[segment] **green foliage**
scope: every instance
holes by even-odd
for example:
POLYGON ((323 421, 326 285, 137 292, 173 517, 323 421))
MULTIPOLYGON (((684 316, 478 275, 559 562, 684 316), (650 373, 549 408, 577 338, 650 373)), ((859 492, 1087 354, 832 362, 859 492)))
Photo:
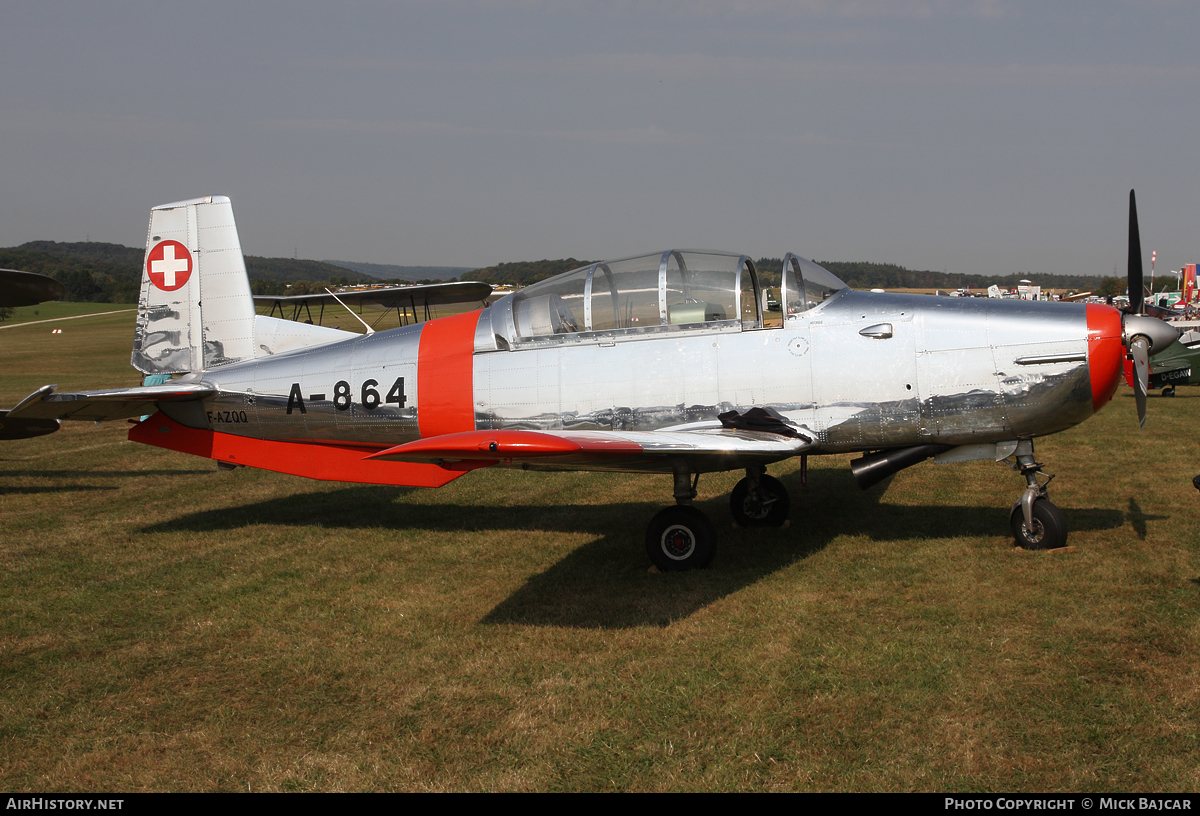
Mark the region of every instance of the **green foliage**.
MULTIPOLYGON (((67 288, 66 300, 77 302, 136 302, 140 278, 140 261, 132 267, 116 261, 99 260, 106 255, 102 252, 77 256, 57 250, 53 253, 43 250, 56 246, 54 242, 32 242, 42 250, 29 249, 30 244, 8 249, 0 249, 0 267, 44 274, 61 282, 67 288)), ((59 243, 58 247, 78 246, 59 243)), ((100 244, 99 247, 112 247, 116 245, 100 244)))
POLYGON ((98 242, 73 242, 33 241, 20 245, 19 249, 60 257, 113 265, 117 267, 130 267, 140 269, 145 253, 144 248, 135 248, 117 244, 98 242))
POLYGON ((1104 277, 1101 280, 1097 289, 1095 290, 1097 294, 1103 297, 1113 297, 1124 294, 1126 286, 1125 281, 1116 277, 1104 277))
POLYGON ((318 261, 282 258, 267 258, 255 256, 245 256, 245 263, 248 276, 253 279, 287 282, 304 281, 320 281, 327 285, 336 278, 351 283, 371 283, 378 282, 372 276, 352 271, 345 268, 318 261))
POLYGON ((764 286, 778 288, 781 284, 783 260, 777 257, 766 257, 757 259, 754 263, 755 269, 759 278, 760 284, 764 286))
POLYGON ((293 282, 290 287, 285 289, 285 294, 292 295, 303 295, 324 293, 327 288, 331 288, 330 282, 326 281, 306 281, 302 280, 293 282))
POLYGON ((272 295, 279 296, 291 294, 287 283, 279 281, 272 281, 256 278, 252 278, 250 282, 252 295, 272 295))

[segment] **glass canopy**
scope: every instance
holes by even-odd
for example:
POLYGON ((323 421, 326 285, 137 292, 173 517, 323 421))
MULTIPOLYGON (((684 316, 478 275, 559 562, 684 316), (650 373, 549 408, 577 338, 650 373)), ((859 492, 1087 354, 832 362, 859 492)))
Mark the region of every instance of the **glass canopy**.
POLYGON ((760 328, 785 322, 778 317, 770 319, 770 312, 782 312, 789 319, 821 303, 847 286, 820 266, 789 252, 785 257, 779 299, 764 294, 752 261, 747 256, 715 252, 669 250, 665 252, 591 264, 529 286, 511 297, 511 316, 515 339, 581 332, 636 330, 667 326, 760 328))

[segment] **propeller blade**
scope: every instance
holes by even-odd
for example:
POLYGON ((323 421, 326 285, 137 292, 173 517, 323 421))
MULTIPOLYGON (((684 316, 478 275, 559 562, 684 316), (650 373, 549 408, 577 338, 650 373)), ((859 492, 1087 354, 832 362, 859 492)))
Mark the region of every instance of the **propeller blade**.
POLYGON ((1149 377, 1149 353, 1150 341, 1145 337, 1140 335, 1135 337, 1130 345, 1130 351, 1133 358, 1135 395, 1140 428, 1144 429, 1146 421, 1146 413, 1149 377))
POLYGON ((1133 314, 1142 314, 1144 307, 1143 274, 1138 223, 1134 190, 1131 189, 1129 201, 1129 230, 1127 276, 1127 283, 1130 302, 1130 309, 1133 314))

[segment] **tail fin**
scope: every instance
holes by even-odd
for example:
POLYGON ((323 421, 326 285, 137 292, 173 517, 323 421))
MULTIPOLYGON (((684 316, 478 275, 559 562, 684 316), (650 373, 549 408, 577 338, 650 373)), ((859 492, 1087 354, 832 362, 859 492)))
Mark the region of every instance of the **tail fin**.
POLYGON ((131 365, 145 373, 183 373, 225 365, 255 357, 253 344, 255 312, 230 200, 223 196, 208 196, 152 208, 149 226, 131 365))

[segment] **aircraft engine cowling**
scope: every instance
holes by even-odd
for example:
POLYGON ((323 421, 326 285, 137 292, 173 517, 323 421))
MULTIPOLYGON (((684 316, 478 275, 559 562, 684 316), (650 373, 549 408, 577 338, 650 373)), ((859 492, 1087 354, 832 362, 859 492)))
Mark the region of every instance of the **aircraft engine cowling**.
POLYGON ((1122 316, 1118 310, 1112 307, 1098 304, 1087 304, 1088 351, 1088 364, 1092 390, 1094 411, 1099 411, 1113 397, 1122 374, 1122 366, 1125 355, 1122 316))

